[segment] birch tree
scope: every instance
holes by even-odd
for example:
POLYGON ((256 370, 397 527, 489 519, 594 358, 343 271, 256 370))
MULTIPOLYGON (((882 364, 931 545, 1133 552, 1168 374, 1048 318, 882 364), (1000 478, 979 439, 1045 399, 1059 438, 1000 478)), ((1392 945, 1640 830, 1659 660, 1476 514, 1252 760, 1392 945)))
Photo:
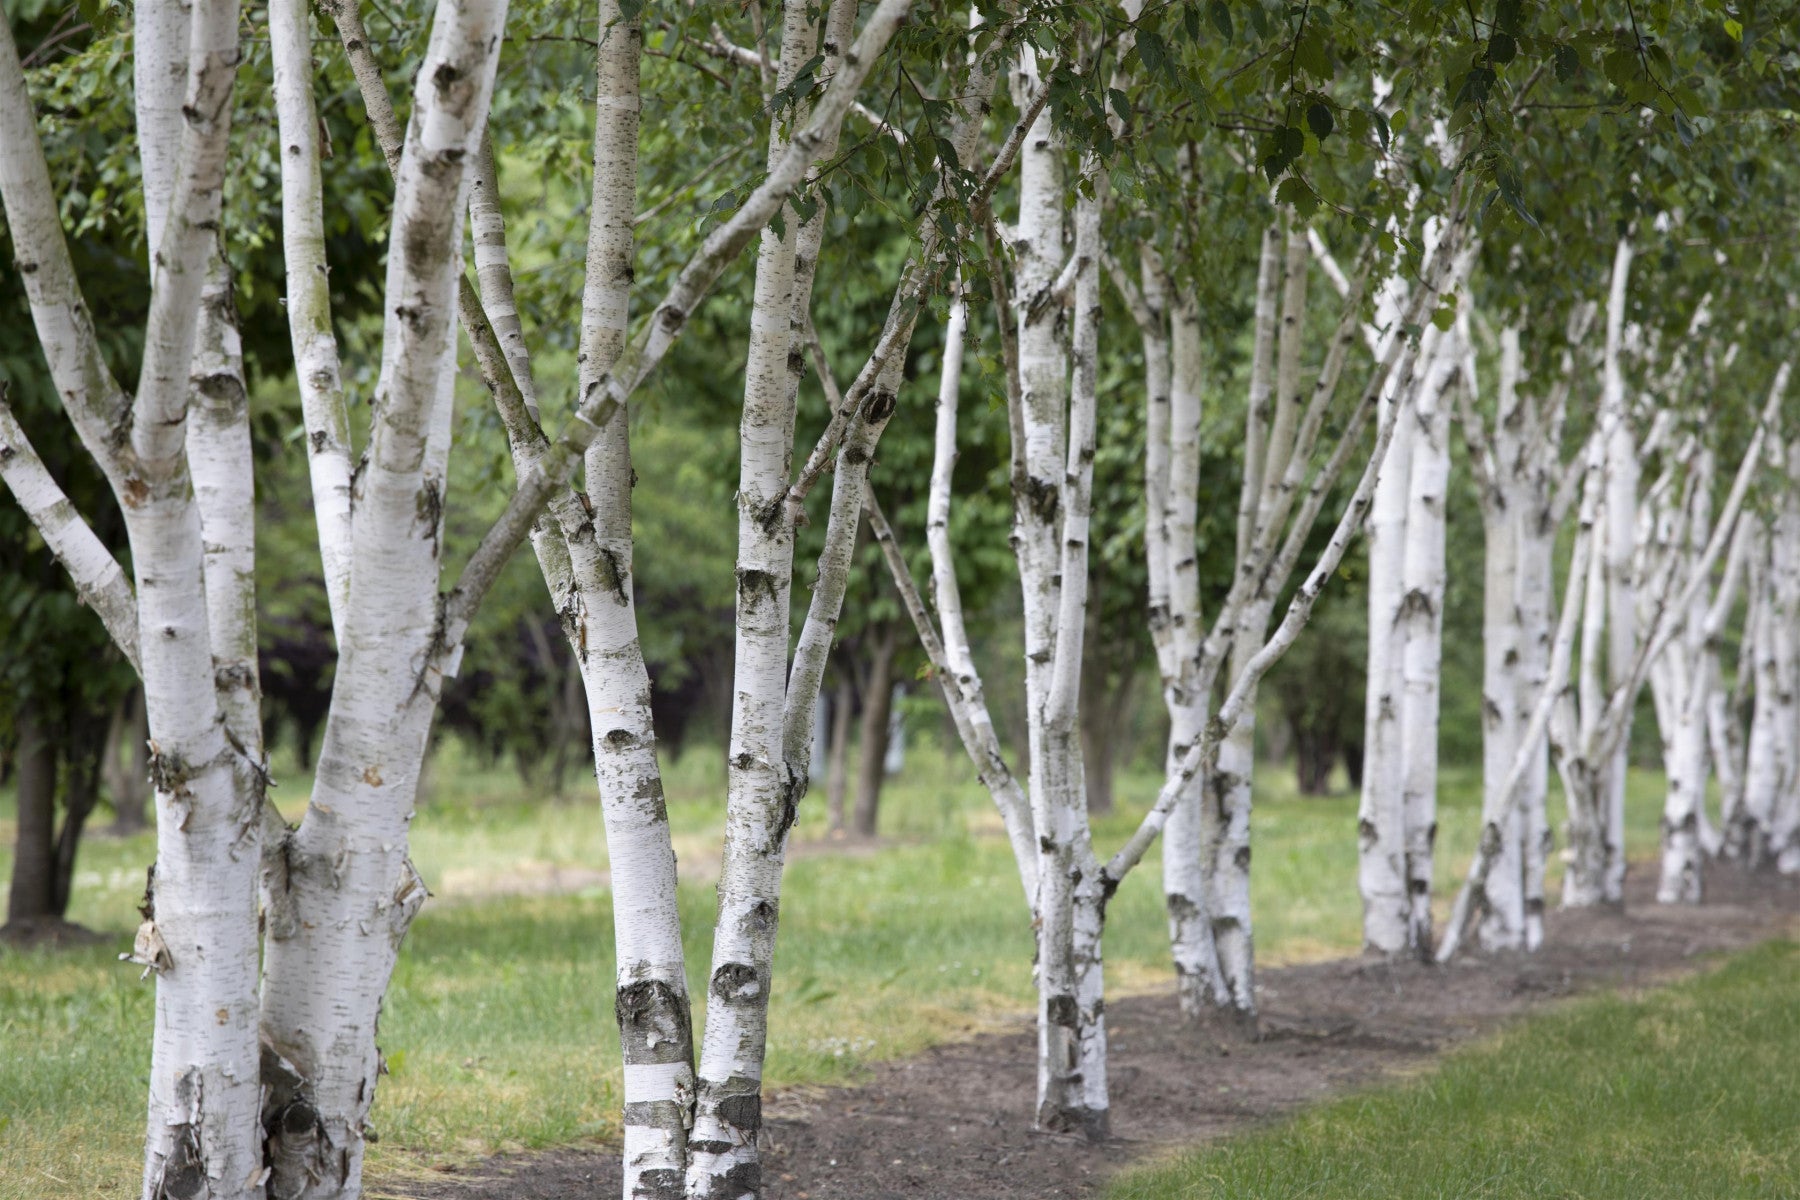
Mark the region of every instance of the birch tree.
MULTIPOLYGON (((0 415, 5 480, 145 679, 158 801, 158 868, 135 955, 158 980, 158 1015, 145 1195, 355 1196, 360 1191, 365 1119, 379 1068, 374 1021, 401 939, 426 892, 406 857, 406 830, 440 681, 455 672, 468 622, 499 569, 593 441, 678 335, 685 315, 806 173, 803 153, 782 154, 762 187, 705 242, 647 329, 592 380, 562 437, 536 436, 514 495, 449 592, 438 589, 463 215, 471 207, 505 6, 472 4, 438 13, 403 136, 352 8, 336 13, 397 184, 381 374, 369 442, 353 469, 325 273, 310 37, 302 7, 278 4, 269 14, 281 125, 289 311, 307 420, 323 561, 342 658, 307 818, 261 852, 265 774, 255 705, 246 410, 216 240, 238 32, 236 7, 141 6, 137 42, 147 210, 153 241, 153 302, 143 374, 131 401, 107 372, 69 260, 11 35, 0 46, 0 86, 7 90, 0 182, 42 344, 76 427, 127 509, 138 578, 134 589, 43 470, 10 412, 0 415), (258 861, 268 933, 258 980, 258 861)), ((907 6, 891 0, 871 18, 855 48, 863 64, 835 78, 796 139, 810 149, 829 135, 907 6)), ((497 338, 468 294, 461 308, 480 356, 497 338)), ((506 305, 491 254, 480 264, 507 338, 506 305)), ((618 277, 602 220, 597 258, 618 277)), ((620 128, 601 121, 602 163, 620 128)), ((593 340, 605 354, 604 296, 593 340)), ((528 378, 520 355, 494 360, 528 378)), ((600 184, 618 190, 621 172, 605 169, 600 184)))
MULTIPOLYGON (((1545 867, 1551 835, 1547 816, 1548 748, 1545 740, 1526 747, 1521 741, 1550 668, 1554 614, 1552 569, 1555 538, 1575 493, 1575 477, 1562 465, 1560 445, 1580 349, 1592 322, 1593 306, 1582 301, 1572 309, 1555 374, 1546 391, 1523 384, 1522 330, 1512 326, 1500 331, 1494 419, 1489 426, 1476 409, 1474 386, 1459 393, 1462 426, 1483 516, 1485 547, 1483 639, 1483 825, 1495 831, 1494 864, 1482 886, 1480 940, 1485 950, 1534 950, 1542 941, 1545 867), (1516 803, 1509 808, 1507 774, 1521 755, 1525 760, 1516 803)), ((1469 361, 1466 378, 1477 379, 1475 364, 1469 361)))

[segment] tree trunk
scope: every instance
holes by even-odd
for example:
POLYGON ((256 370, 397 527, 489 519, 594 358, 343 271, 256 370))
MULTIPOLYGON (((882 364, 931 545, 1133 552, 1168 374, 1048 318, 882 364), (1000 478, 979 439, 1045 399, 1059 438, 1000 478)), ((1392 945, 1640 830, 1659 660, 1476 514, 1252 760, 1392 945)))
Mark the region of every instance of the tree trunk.
MULTIPOLYGON (((1611 692, 1623 687, 1637 652, 1639 635, 1636 627, 1637 583, 1634 572, 1636 512, 1640 470, 1635 439, 1620 399, 1613 407, 1617 417, 1607 438, 1605 590, 1608 601, 1607 628, 1607 684, 1611 692)), ((1624 816, 1630 736, 1629 728, 1604 768, 1604 804, 1600 811, 1603 868, 1600 880, 1602 898, 1609 904, 1622 904, 1625 873, 1624 816)), ((1605 388, 1612 394, 1622 394, 1624 386, 1618 336, 1614 336, 1610 316, 1605 388)), ((1621 241, 1619 255, 1628 266, 1631 256, 1629 243, 1621 241)), ((1625 270, 1619 270, 1619 288, 1623 290, 1625 270)))
POLYGON ((1408 906, 1406 945, 1409 951, 1427 959, 1433 950, 1431 900, 1435 840, 1442 621, 1445 586, 1445 544, 1447 488, 1450 464, 1448 438, 1449 411, 1443 391, 1447 374, 1455 367, 1457 336, 1443 336, 1418 396, 1407 412, 1415 427, 1409 471, 1401 611, 1401 738, 1405 865, 1408 906))
POLYGON ((856 792, 852 821, 853 832, 860 837, 874 837, 877 833, 880 796, 885 777, 890 735, 890 718, 893 711, 893 667, 898 651, 898 637, 895 627, 884 623, 872 641, 871 656, 865 675, 859 739, 859 756, 856 792))
POLYGON ((1115 775, 1119 753, 1134 712, 1135 672, 1091 668, 1084 672, 1084 686, 1092 676, 1098 682, 1109 682, 1111 686, 1094 686, 1083 699, 1081 715, 1081 738, 1087 806, 1090 813, 1105 814, 1113 811, 1115 775))
MULTIPOLYGON (((1660 658, 1665 668, 1673 726, 1663 728, 1668 776, 1662 823, 1662 864, 1656 899, 1663 903, 1699 903, 1702 889, 1702 829, 1709 761, 1706 706, 1713 690, 1716 655, 1707 649, 1707 600, 1697 593, 1688 610, 1682 631, 1660 658)), ((1687 575, 1696 567, 1712 529, 1710 495, 1712 477, 1710 452, 1703 450, 1695 468, 1700 480, 1693 493, 1683 545, 1672 548, 1687 575)), ((1726 588, 1734 585, 1735 565, 1727 572, 1726 588)))
MULTIPOLYGON (((1555 519, 1547 498, 1548 479, 1537 488, 1537 502, 1530 508, 1519 535, 1518 586, 1521 631, 1519 683, 1516 720, 1521 731, 1529 724, 1532 705, 1552 667, 1555 622, 1553 618, 1555 519)), ((1525 950, 1536 950, 1543 940, 1546 867, 1554 841, 1547 810, 1550 747, 1541 736, 1529 751, 1531 758, 1520 785, 1518 834, 1521 840, 1525 950)))
POLYGON ((30 712, 20 712, 16 726, 17 743, 15 781, 17 813, 13 867, 7 914, 8 926, 61 915, 56 903, 56 808, 58 755, 55 741, 30 712))
POLYGON ((841 836, 847 831, 845 805, 848 786, 848 765, 850 736, 854 706, 854 687, 848 678, 842 678, 833 691, 829 705, 830 733, 827 761, 827 799, 828 833, 841 836))
MULTIPOLYGON (((1478 931, 1479 944, 1487 952, 1523 949, 1525 918, 1523 815, 1515 805, 1509 813, 1503 787, 1518 753, 1524 712, 1536 690, 1532 689, 1521 705, 1524 630, 1519 595, 1519 518, 1503 493, 1499 500, 1484 505, 1485 554, 1483 642, 1484 660, 1483 693, 1483 823, 1495 823, 1501 837, 1484 891, 1484 911, 1478 931)), ((1504 408, 1496 424, 1503 429, 1507 418, 1504 408)))
MULTIPOLYGON (((360 1195, 367 1119, 381 1068, 375 1028, 401 943, 427 892, 408 856, 408 834, 439 690, 460 641, 439 591, 445 486, 453 416, 457 312, 464 225, 505 22, 505 0, 471 2, 435 15, 418 86, 397 173, 386 294, 409 302, 387 310, 377 391, 383 398, 358 475, 339 660, 309 808, 300 826, 287 837, 268 881, 263 1019, 265 1122, 269 1129, 270 1191, 284 1200, 333 1200, 360 1195)), ((304 55, 305 17, 284 13, 284 45, 304 55)))
MULTIPOLYGON (((1206 860, 1209 866, 1209 915, 1217 960, 1228 1005, 1239 1017, 1255 1016, 1253 931, 1250 890, 1251 838, 1250 822, 1255 754, 1255 692, 1253 688, 1237 719, 1229 727, 1219 747, 1216 763, 1208 781, 1212 802, 1206 807, 1206 860)), ((1264 645, 1271 613, 1269 600, 1246 603, 1240 619, 1239 633, 1226 671, 1232 687, 1264 645)))
POLYGON ((74 871, 79 843, 87 821, 98 800, 103 741, 94 738, 104 717, 93 714, 80 714, 71 718, 67 728, 68 742, 64 754, 64 816, 56 837, 53 904, 55 917, 65 917, 71 900, 74 871))
POLYGON ((1383 463, 1366 529, 1368 544, 1368 659, 1366 693, 1363 779, 1359 816, 1359 888, 1363 904, 1363 939, 1366 948, 1394 956, 1407 948, 1410 906, 1406 875, 1403 736, 1403 643, 1399 627, 1403 612, 1406 515, 1415 422, 1403 418, 1383 463))
MULTIPOLYGON (((1800 873, 1800 633, 1795 629, 1800 620, 1800 438, 1785 446, 1786 488, 1774 527, 1772 546, 1772 603, 1767 615, 1768 640, 1769 728, 1775 765, 1774 792, 1767 802, 1769 851, 1782 874, 1800 873)), ((1760 704, 1764 677, 1758 675, 1758 699, 1760 704)))
POLYGON ((141 686, 135 686, 120 700, 109 725, 102 761, 101 782, 115 813, 109 832, 119 837, 131 836, 148 829, 145 809, 148 787, 148 731, 145 721, 141 686))

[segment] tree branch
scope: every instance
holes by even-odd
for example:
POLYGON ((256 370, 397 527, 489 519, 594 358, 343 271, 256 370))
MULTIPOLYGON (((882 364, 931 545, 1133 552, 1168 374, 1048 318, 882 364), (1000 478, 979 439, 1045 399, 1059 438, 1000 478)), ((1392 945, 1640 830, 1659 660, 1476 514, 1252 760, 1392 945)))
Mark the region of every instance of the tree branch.
POLYGON ((0 383, 0 481, 4 481, 48 546, 67 571, 83 602, 99 616, 113 640, 134 667, 138 666, 138 620, 135 594, 123 568, 89 527, 45 467, 7 404, 5 383, 0 383))

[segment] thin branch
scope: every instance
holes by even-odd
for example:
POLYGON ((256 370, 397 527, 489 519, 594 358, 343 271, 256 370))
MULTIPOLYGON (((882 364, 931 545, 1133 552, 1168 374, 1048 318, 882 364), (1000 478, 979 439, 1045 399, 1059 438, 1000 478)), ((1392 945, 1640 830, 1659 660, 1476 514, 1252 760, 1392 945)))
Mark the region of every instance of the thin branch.
POLYGON ((138 620, 135 594, 123 568, 79 514, 38 456, 6 401, 6 385, 0 381, 0 475, 59 562, 63 564, 83 602, 99 616, 117 646, 135 668, 138 664, 138 620))

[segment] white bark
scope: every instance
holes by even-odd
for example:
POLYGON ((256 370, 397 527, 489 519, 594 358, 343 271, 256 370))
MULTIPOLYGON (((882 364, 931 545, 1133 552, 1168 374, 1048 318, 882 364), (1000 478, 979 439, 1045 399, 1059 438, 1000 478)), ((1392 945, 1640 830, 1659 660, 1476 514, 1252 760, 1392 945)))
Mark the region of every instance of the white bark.
MULTIPOLYGON (((787 774, 787 747, 784 739, 793 540, 784 502, 791 471, 799 357, 797 331, 805 325, 816 255, 798 254, 802 223, 789 206, 782 231, 764 228, 756 269, 740 433, 735 669, 728 763, 727 825, 688 1177, 689 1196, 722 1198, 761 1190, 757 1139, 768 999, 786 838, 794 818, 798 783, 787 774)), ((784 11, 779 88, 785 88, 819 43, 817 14, 802 0, 787 0, 784 11)), ((771 172, 789 148, 778 124, 772 124, 768 160, 771 172)))
POLYGON ((282 873, 271 885, 263 1016, 264 1036, 280 1065, 265 1082, 270 1092, 272 1194, 285 1198, 353 1197, 360 1193, 365 1121, 380 1068, 374 1026, 401 941, 426 892, 407 855, 407 833, 432 714, 444 669, 454 669, 459 617, 440 605, 438 588, 443 466, 447 454, 463 212, 486 115, 506 12, 505 0, 466 0, 435 19, 397 175, 381 376, 369 448, 357 477, 352 532, 352 567, 337 677, 307 814, 284 848, 282 873))
POLYGON ((122 567, 77 511, 41 461, 4 399, 4 390, 0 388, 0 476, 50 550, 63 565, 83 602, 99 616, 116 646, 136 666, 138 659, 138 617, 134 590, 122 567))
MULTIPOLYGON (((1800 439, 1790 440, 1782 450, 1787 479, 1773 529, 1771 555, 1772 595, 1768 611, 1770 678, 1769 720, 1775 769, 1775 792, 1765 803, 1769 834, 1769 852, 1784 875, 1800 872, 1800 634, 1796 634, 1796 623, 1800 621, 1800 439)), ((1763 676, 1758 674, 1760 702, 1763 676)))
MULTIPOLYGON (((556 517, 571 566, 574 596, 563 604, 567 633, 582 669, 613 881, 617 995, 615 1010, 625 1067, 623 1193, 627 1200, 676 1197, 684 1186, 694 1091, 692 1022, 678 907, 678 880, 651 715, 651 685, 638 634, 633 581, 632 470, 625 412, 599 431, 585 458, 591 524, 573 498, 558 499, 556 517)), ((584 396, 597 387, 626 345, 633 257, 640 99, 641 24, 626 18, 615 0, 600 4, 594 166, 579 358, 579 382, 584 396)), ((492 286, 510 292, 504 243, 483 277, 483 301, 492 286)), ((508 354, 515 380, 528 387, 529 362, 521 348, 508 354)), ((545 578, 554 588, 555 554, 547 550, 545 578)), ((548 529, 539 541, 554 541, 548 529)))
POLYGON ((306 436, 306 448, 321 559, 334 633, 341 645, 350 576, 350 438, 338 350, 332 327, 324 230, 319 127, 312 86, 311 30, 306 6, 298 0, 271 0, 269 17, 281 164, 284 261, 286 265, 286 303, 306 436))
MULTIPOLYGON (((1588 596, 1589 619, 1584 620, 1581 672, 1582 738, 1587 742, 1608 696, 1623 687, 1638 649, 1635 585, 1633 567, 1639 472, 1634 438, 1626 416, 1622 361, 1625 311, 1632 247, 1622 238, 1616 251, 1607 307, 1601 407, 1605 464, 1600 563, 1603 569, 1602 596, 1588 596), (1601 678, 1600 638, 1605 637, 1605 683, 1601 678)), ((1621 901, 1624 869, 1623 829, 1626 747, 1623 739, 1602 761, 1586 764, 1594 777, 1592 800, 1571 794, 1568 861, 1561 900, 1565 908, 1621 901)))
MULTIPOLYGON (((1607 624, 1607 678, 1609 689, 1622 687, 1637 646, 1634 547, 1635 512, 1640 471, 1633 434, 1624 412, 1622 352, 1617 321, 1622 318, 1632 248, 1629 242, 1621 239, 1614 274, 1615 299, 1609 303, 1602 404, 1606 406, 1608 394, 1620 397, 1613 407, 1616 416, 1607 444, 1606 542, 1607 624)), ((1605 871, 1602 894, 1607 903, 1622 903, 1625 872, 1624 821, 1629 734, 1618 743, 1605 770, 1607 792, 1602 835, 1605 849, 1605 871)))
MULTIPOLYGON (((1668 780, 1662 825, 1662 870, 1658 888, 1658 901, 1698 903, 1701 897, 1701 867, 1704 854, 1705 792, 1709 767, 1708 711, 1715 691, 1717 643, 1735 598, 1736 587, 1751 540, 1750 523, 1739 521, 1721 583, 1710 599, 1697 591, 1683 615, 1683 630, 1660 659, 1668 675, 1672 726, 1664 726, 1668 780)), ((1702 449, 1693 466, 1692 498, 1688 506, 1685 534, 1677 551, 1690 563, 1702 553, 1711 524, 1712 453, 1702 449)))
MULTIPOLYGON (((1580 456, 1585 466, 1581 505, 1560 615, 1552 642, 1546 678, 1531 702, 1531 712, 1518 741, 1518 751, 1497 791, 1501 798, 1497 809, 1484 811, 1483 831, 1463 886, 1458 895, 1435 957, 1439 963, 1447 962, 1455 955, 1470 919, 1480 905, 1492 870, 1500 859, 1503 833, 1538 757, 1538 748, 1552 726, 1567 721, 1568 681, 1577 627, 1588 623, 1587 611, 1597 573, 1593 568, 1601 489, 1598 438, 1580 456)), ((1579 758, 1571 764, 1580 769, 1579 758)))
MULTIPOLYGON (((1156 649, 1169 728, 1164 770, 1172 773, 1200 736, 1208 701, 1198 691, 1200 620, 1195 529, 1199 475, 1201 352, 1199 318, 1191 298, 1183 293, 1171 304, 1168 279, 1160 261, 1148 249, 1141 255, 1141 290, 1131 287, 1114 265, 1114 275, 1141 330, 1145 363, 1146 423, 1146 547, 1149 624, 1156 649)), ((1192 1021, 1226 1000, 1207 911, 1203 814, 1198 793, 1185 793, 1170 812, 1164 835, 1163 884, 1179 1003, 1184 1016, 1192 1021)))
POLYGON ((1453 334, 1442 338, 1409 415, 1413 424, 1402 576, 1401 644, 1401 774, 1407 907, 1406 946, 1423 957, 1432 947, 1431 893, 1436 822, 1437 754, 1442 624, 1445 585, 1446 502, 1449 473, 1449 403, 1444 391, 1461 362, 1460 336, 1453 334))
MULTIPOLYGON (((1359 846, 1358 884, 1363 904, 1363 940, 1366 947, 1391 955, 1403 953, 1408 946, 1410 904, 1406 884, 1403 731, 1403 641, 1399 628, 1404 598, 1407 505, 1416 422, 1401 422, 1382 468, 1366 528, 1368 548, 1368 647, 1362 792, 1358 820, 1359 846)), ((1383 402, 1395 406, 1398 397, 1383 402)))
MULTIPOLYGON (((134 553, 139 668, 144 678, 158 819, 158 859, 134 956, 158 976, 143 1194, 248 1197, 259 1192, 262 1172, 257 1100, 255 883, 260 799, 259 776, 228 741, 215 690, 207 614, 204 542, 183 446, 189 379, 207 260, 218 216, 231 93, 237 58, 235 4, 204 0, 179 22, 165 10, 144 14, 159 32, 142 51, 164 97, 178 80, 182 119, 171 129, 164 113, 144 148, 163 228, 152 264, 152 301, 130 441, 125 442, 125 399, 105 367, 67 253, 11 31, 0 29, 0 190, 37 330, 65 409, 119 496, 134 553)), ((0 471, 92 594, 114 610, 108 623, 116 637, 130 634, 122 607, 129 593, 46 475, 8 414, 0 413, 0 441, 8 445, 0 471)))
MULTIPOLYGON (((912 614, 928 649, 935 639, 941 650, 931 656, 960 735, 1003 820, 1029 907, 1036 893, 1037 852, 1028 799, 1005 759, 987 705, 966 629, 949 528, 957 439, 963 341, 966 335, 967 303, 959 293, 952 301, 941 372, 927 518, 927 540, 932 566, 932 595, 942 633, 941 639, 925 636, 930 629, 922 605, 912 614)), ((912 589, 909 574, 891 569, 905 564, 895 556, 889 558, 891 573, 905 594, 912 589)), ((878 538, 886 521, 875 525, 878 538)), ((871 505, 872 524, 879 511, 871 505)))
POLYGON ((1793 775, 1793 701, 1787 682, 1783 650, 1790 639, 1784 638, 1779 577, 1784 564, 1778 544, 1765 527, 1762 536, 1762 570, 1752 594, 1748 618, 1753 649, 1754 692, 1746 758, 1741 840, 1746 862, 1754 868, 1770 860, 1774 825, 1779 805, 1793 775))
MULTIPOLYGON (((1383 397, 1384 405, 1397 409, 1404 400, 1409 414, 1396 434, 1378 483, 1369 522, 1369 627, 1363 783, 1359 815, 1359 886, 1364 906, 1364 945, 1381 953, 1427 955, 1431 946, 1430 896, 1435 820, 1438 667, 1441 657, 1444 513, 1448 475, 1448 406, 1441 394, 1465 357, 1459 335, 1444 335, 1435 325, 1423 330, 1413 396, 1391 391, 1383 397)), ((1398 290, 1391 283, 1382 289, 1376 318, 1394 322, 1398 290)), ((1453 288, 1472 266, 1472 256, 1459 248, 1443 247, 1455 256, 1450 278, 1453 288)), ((1434 220, 1426 228, 1427 245, 1436 246, 1443 234, 1434 220)), ((1381 331, 1366 327, 1364 337, 1372 346, 1381 344, 1381 331)))
MULTIPOLYGON (((1516 802, 1510 806, 1504 785, 1515 759, 1524 751, 1522 738, 1549 668, 1552 635, 1551 558, 1559 516, 1553 486, 1558 466, 1559 412, 1520 392, 1521 352, 1519 330, 1510 328, 1501 332, 1496 413, 1490 432, 1469 403, 1464 404, 1463 423, 1482 508, 1486 541, 1483 633, 1484 827, 1493 829, 1493 862, 1481 893, 1480 944, 1488 951, 1535 949, 1542 935, 1543 872, 1548 836, 1545 814, 1548 756, 1542 737, 1528 752, 1516 802)), ((1472 401, 1473 365, 1465 369, 1465 401, 1472 401)), ((1565 387, 1574 358, 1570 354, 1559 386, 1565 387)))

